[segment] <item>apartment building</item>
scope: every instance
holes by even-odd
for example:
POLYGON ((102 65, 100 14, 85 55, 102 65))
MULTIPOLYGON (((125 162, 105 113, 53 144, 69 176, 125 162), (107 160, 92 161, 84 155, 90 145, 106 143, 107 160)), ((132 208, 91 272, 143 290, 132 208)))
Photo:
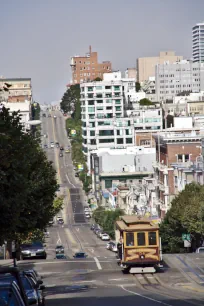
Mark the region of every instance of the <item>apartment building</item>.
POLYGON ((146 81, 150 78, 155 76, 155 66, 158 64, 163 64, 168 61, 169 63, 173 63, 177 61, 179 61, 183 59, 183 56, 179 56, 175 55, 175 52, 171 51, 168 51, 164 52, 160 52, 158 57, 148 57, 138 58, 137 61, 137 79, 139 83, 146 81))
POLYGON ((0 93, 0 101, 9 102, 15 102, 13 103, 19 102, 23 102, 28 101, 32 102, 32 93, 31 78, 0 78, 0 88, 2 88, 5 83, 9 83, 7 84, 11 85, 8 92, 4 92, 4 91, 0 93))
POLYGON ((130 147, 135 145, 135 131, 140 130, 160 130, 162 127, 162 113, 161 108, 157 108, 139 107, 137 102, 137 110, 134 109, 135 104, 130 102, 129 95, 135 90, 134 79, 123 79, 120 72, 116 72, 114 73, 104 74, 104 80, 97 82, 81 83, 81 102, 83 149, 83 151, 87 157, 88 166, 90 166, 89 157, 90 150, 96 150, 102 148, 110 148, 114 149, 130 147))
POLYGON ((103 79, 103 74, 112 71, 112 65, 110 61, 104 61, 101 63, 98 62, 98 53, 96 52, 92 52, 92 49, 90 45, 89 50, 89 51, 86 55, 82 56, 78 56, 78 55, 71 58, 70 66, 71 66, 72 73, 72 77, 71 84, 79 84, 83 82, 88 82, 93 80, 97 78, 103 79))
POLYGON ((125 72, 125 78, 134 78, 135 79, 135 83, 137 79, 137 72, 136 68, 127 68, 125 72))
POLYGON ((204 62, 204 23, 197 23, 192 29, 192 44, 193 58, 193 62, 200 62, 198 63, 204 62))
POLYGON ((159 205, 157 207, 159 215, 163 217, 169 208, 172 200, 175 196, 175 176, 174 171, 175 165, 178 167, 190 167, 193 163, 197 161, 202 152, 201 141, 204 135, 201 131, 198 132, 193 131, 189 133, 186 132, 182 133, 167 132, 159 133, 154 136, 156 142, 156 146, 157 162, 153 166, 155 170, 154 185, 156 192, 159 205))
POLYGON ((168 63, 160 65, 156 65, 156 94, 158 102, 169 101, 173 102, 174 97, 182 92, 199 92, 204 90, 204 63, 194 63, 190 61, 183 60, 179 62, 171 64, 168 63))

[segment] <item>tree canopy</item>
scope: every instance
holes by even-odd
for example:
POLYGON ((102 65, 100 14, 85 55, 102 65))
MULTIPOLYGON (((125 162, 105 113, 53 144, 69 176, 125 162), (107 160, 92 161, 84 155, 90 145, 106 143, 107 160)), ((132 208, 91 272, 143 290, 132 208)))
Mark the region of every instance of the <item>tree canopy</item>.
POLYGON ((60 104, 61 108, 65 113, 70 112, 75 110, 78 101, 79 104, 80 102, 80 85, 78 84, 74 84, 76 85, 71 85, 64 94, 62 98, 62 100, 60 104))
POLYGON ((18 112, 10 114, 7 108, 3 107, 0 113, 0 202, 0 225, 1 223, 0 238, 1 242, 10 239, 14 240, 20 237, 25 237, 30 232, 36 229, 44 229, 57 212, 60 206, 56 210, 56 205, 52 204, 55 198, 55 194, 58 189, 55 172, 51 162, 48 161, 44 153, 41 149, 38 142, 31 134, 23 132, 23 127, 20 121, 20 116, 18 112))
POLYGON ((204 237, 204 186, 195 183, 191 183, 186 185, 185 189, 176 196, 172 203, 170 210, 167 213, 160 227, 160 231, 162 240, 163 250, 167 252, 178 252, 184 248, 184 245, 182 239, 182 234, 190 234, 191 238, 192 246, 192 250, 194 250, 201 245, 204 237))
POLYGON ((141 88, 141 86, 139 82, 136 82, 135 84, 136 92, 139 92, 141 88))
POLYGON ((105 232, 109 234, 111 238, 114 238, 115 236, 115 221, 116 221, 120 218, 118 217, 124 215, 124 214, 123 210, 119 209, 111 210, 105 210, 105 208, 101 206, 100 206, 93 212, 93 216, 92 216, 96 223, 100 225, 103 229, 105 232))
POLYGON ((139 102, 141 106, 155 105, 149 100, 150 99, 144 98, 139 101, 139 102))

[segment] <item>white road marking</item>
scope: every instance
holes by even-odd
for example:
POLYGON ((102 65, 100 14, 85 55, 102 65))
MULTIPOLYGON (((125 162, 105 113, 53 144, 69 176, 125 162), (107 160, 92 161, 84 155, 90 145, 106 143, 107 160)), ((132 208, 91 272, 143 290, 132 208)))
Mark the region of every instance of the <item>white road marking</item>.
POLYGON ((96 265, 98 269, 98 270, 102 270, 101 264, 100 263, 98 259, 99 258, 94 257, 95 263, 96 261, 96 265))
POLYGON ((74 283, 89 283, 96 282, 96 280, 84 280, 86 281, 73 282, 74 283))
POLYGON ((71 183, 69 178, 67 174, 66 173, 66 177, 70 185, 72 185, 75 189, 75 185, 71 183))
POLYGON ((162 305, 169 306, 173 306, 172 304, 168 304, 164 302, 151 298, 141 294, 135 292, 127 289, 123 287, 125 286, 121 285, 119 286, 125 291, 134 295, 139 296, 148 300, 158 303, 162 305))
POLYGON ((59 233, 60 232, 57 232, 58 236, 58 239, 56 244, 62 244, 61 239, 59 233))
POLYGON ((129 280, 129 278, 121 278, 117 279, 108 279, 108 281, 120 281, 129 280))
POLYGON ((80 229, 78 228, 75 229, 79 232, 80 229))

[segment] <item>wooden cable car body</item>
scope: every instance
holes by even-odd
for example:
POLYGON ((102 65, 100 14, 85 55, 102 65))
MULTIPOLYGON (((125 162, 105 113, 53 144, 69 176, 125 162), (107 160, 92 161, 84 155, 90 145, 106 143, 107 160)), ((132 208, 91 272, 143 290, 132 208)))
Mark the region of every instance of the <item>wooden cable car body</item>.
POLYGON ((122 269, 131 273, 152 273, 156 272, 156 267, 160 266, 161 259, 161 252, 159 232, 159 226, 153 223, 147 218, 127 215, 120 217, 120 221, 116 221, 115 227, 116 231, 116 241, 118 244, 118 255, 120 259, 122 269))

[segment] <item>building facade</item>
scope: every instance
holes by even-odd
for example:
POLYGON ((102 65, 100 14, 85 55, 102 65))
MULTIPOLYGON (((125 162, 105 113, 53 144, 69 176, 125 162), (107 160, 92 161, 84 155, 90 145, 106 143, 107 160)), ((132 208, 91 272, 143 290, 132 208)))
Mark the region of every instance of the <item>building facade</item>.
POLYGON ((5 93, 4 91, 0 93, 0 102, 12 102, 14 103, 19 102, 23 102, 28 101, 32 102, 32 93, 31 78, 0 78, 0 88, 2 88, 5 83, 6 83, 10 85, 8 93, 7 90, 5 93))
POLYGON ((200 63, 198 62, 194 63, 189 61, 185 60, 171 64, 169 63, 156 65, 156 94, 158 102, 163 102, 167 101, 172 102, 175 96, 182 92, 199 92, 204 90, 204 63, 200 63))
POLYGON ((200 62, 198 63, 204 62, 204 23, 197 23, 192 29, 192 40, 193 62, 200 62))
POLYGON ((75 56, 71 58, 71 62, 70 64, 72 72, 72 77, 71 84, 79 84, 83 82, 87 82, 92 81, 97 78, 99 78, 103 79, 103 73, 107 73, 112 71, 112 65, 110 61, 104 61, 101 63, 98 62, 98 56, 97 52, 92 52, 91 45, 89 48, 89 53, 88 53, 84 56, 75 56))
POLYGON ((137 72, 136 68, 127 68, 125 72, 125 78, 134 78, 135 79, 135 83, 137 79, 137 72))
POLYGON ((155 182, 157 198, 160 204, 158 207, 158 212, 162 218, 170 207, 172 199, 175 197, 175 187, 174 189, 176 179, 174 174, 175 164, 179 167, 189 167, 201 156, 202 150, 201 145, 201 141, 204 135, 202 132, 197 132, 193 131, 190 133, 170 133, 166 132, 155 135, 157 158, 157 162, 153 165, 155 170, 155 182))
POLYGON ((168 61, 168 62, 173 63, 177 61, 179 61, 183 59, 183 56, 176 56, 174 51, 168 51, 166 52, 160 52, 159 56, 155 57, 150 57, 138 58, 137 61, 137 79, 139 83, 149 80, 149 78, 150 78, 155 76, 155 66, 158 64, 163 64, 168 61))

